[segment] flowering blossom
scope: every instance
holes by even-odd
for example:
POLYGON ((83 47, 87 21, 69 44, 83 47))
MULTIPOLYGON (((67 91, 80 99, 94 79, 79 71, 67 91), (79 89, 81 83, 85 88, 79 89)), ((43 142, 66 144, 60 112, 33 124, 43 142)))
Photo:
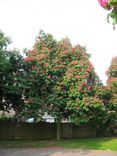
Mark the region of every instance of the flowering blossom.
POLYGON ((117 25, 117 0, 98 0, 99 3, 101 7, 102 7, 107 10, 112 10, 108 13, 107 17, 107 21, 109 22, 111 17, 112 21, 113 27, 114 30, 115 28, 116 23, 117 25))
POLYGON ((105 8, 108 4, 108 0, 98 0, 99 4, 103 7, 105 8))
POLYGON ((107 83, 111 83, 115 81, 117 81, 117 78, 115 77, 109 77, 108 81, 107 82, 107 83))
POLYGON ((101 6, 102 7, 108 10, 112 9, 111 8, 109 5, 109 0, 98 0, 98 1, 101 6))
POLYGON ((67 54, 68 53, 68 49, 67 49, 62 53, 67 54))
POLYGON ((51 75, 48 75, 48 79, 52 78, 51 77, 51 75))
POLYGON ((73 61, 72 60, 71 65, 77 65, 79 63, 77 61, 73 61))
POLYGON ((34 57, 32 55, 31 57, 27 57, 24 59, 26 62, 30 62, 34 60, 34 57))

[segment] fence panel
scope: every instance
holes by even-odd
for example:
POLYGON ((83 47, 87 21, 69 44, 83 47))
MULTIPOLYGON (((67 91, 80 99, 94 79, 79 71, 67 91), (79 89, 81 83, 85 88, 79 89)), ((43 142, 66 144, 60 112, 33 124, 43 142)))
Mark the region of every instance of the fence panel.
MULTIPOLYGON (((52 139, 56 139, 57 133, 57 127, 56 123, 24 123, 6 122, 0 122, 0 139, 2 140, 25 139, 32 139, 37 140, 35 139, 41 140, 52 139)), ((96 137, 96 130, 94 128, 88 127, 79 127, 74 125, 70 123, 61 123, 60 128, 60 138, 63 139, 81 138, 86 137, 96 137)))
POLYGON ((0 124, 0 139, 6 139, 11 140, 15 139, 15 134, 14 136, 15 132, 15 123, 13 122, 5 122, 1 121, 0 124))
POLYGON ((75 125, 73 125, 73 130, 72 128, 73 132, 72 135, 73 133, 72 138, 85 138, 96 137, 96 129, 91 127, 85 126, 80 127, 75 125))

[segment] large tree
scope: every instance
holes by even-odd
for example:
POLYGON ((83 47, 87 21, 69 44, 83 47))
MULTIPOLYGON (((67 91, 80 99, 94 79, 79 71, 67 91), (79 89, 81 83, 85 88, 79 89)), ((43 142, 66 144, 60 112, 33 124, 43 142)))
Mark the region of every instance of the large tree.
MULTIPOLYGON (((65 49, 60 49, 59 52, 57 59, 57 62, 62 65, 62 68, 66 70, 64 70, 64 74, 61 78, 60 82, 55 85, 53 94, 55 92, 57 96, 62 99, 60 103, 63 102, 62 106, 61 103, 60 106, 65 110, 67 117, 70 121, 74 122, 77 124, 85 124, 89 123, 93 125, 97 126, 98 122, 103 119, 101 117, 103 112, 105 111, 102 101, 96 97, 96 93, 95 91, 97 86, 101 86, 102 84, 94 70, 93 66, 90 61, 89 59, 89 55, 86 53, 86 49, 85 48, 80 46, 81 45, 75 45, 77 46, 73 47, 68 43, 70 42, 66 42, 67 43, 65 49)), ((64 40, 63 45, 66 45, 64 40)), ((61 109, 59 111, 62 113, 61 109)), ((54 97, 55 93, 54 95, 51 97, 54 97)), ((57 97, 55 97, 54 102, 56 98, 57 97)))
POLYGON ((25 84, 27 84, 24 94, 27 101, 27 106, 24 112, 29 115, 36 116, 40 113, 48 112, 50 114, 55 117, 58 123, 63 119, 67 119, 79 124, 84 123, 92 123, 96 124, 101 118, 101 112, 104 111, 103 105, 101 101, 96 97, 95 87, 102 85, 97 75, 94 70, 93 66, 89 60, 89 56, 86 52, 86 48, 79 46, 81 45, 72 46, 68 38, 66 38, 58 42, 54 39, 52 35, 46 34, 42 31, 41 31, 32 50, 27 52, 27 56, 24 60, 27 65, 27 70, 28 70, 25 84))
POLYGON ((51 72, 53 75, 54 71, 52 67, 55 59, 56 47, 57 42, 53 39, 52 35, 47 35, 42 31, 40 31, 40 33, 37 39, 36 38, 36 43, 35 43, 33 48, 26 53, 26 57, 24 59, 25 68, 24 83, 24 90, 23 94, 25 99, 25 108, 23 108, 21 113, 18 115, 22 115, 20 116, 23 117, 25 116, 27 118, 31 117, 35 118, 35 120, 40 118, 40 120, 42 119, 42 115, 47 111, 47 98, 50 93, 55 82, 50 78, 51 72))
POLYGON ((22 90, 20 86, 20 83, 22 75, 22 69, 23 65, 22 62, 22 57, 17 50, 8 50, 7 47, 9 45, 10 41, 10 39, 4 35, 4 34, 1 30, 0 32, 0 110, 7 111, 11 109, 12 107, 14 110, 18 110, 20 109, 22 104, 23 104, 22 95, 22 90))

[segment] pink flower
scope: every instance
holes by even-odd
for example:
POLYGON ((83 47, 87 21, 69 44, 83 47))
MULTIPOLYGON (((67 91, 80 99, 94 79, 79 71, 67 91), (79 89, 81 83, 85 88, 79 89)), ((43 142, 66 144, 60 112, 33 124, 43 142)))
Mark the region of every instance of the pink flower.
POLYGON ((52 78, 51 77, 51 75, 48 75, 48 79, 52 78))
POLYGON ((92 89, 90 88, 92 87, 88 86, 88 90, 92 89))
POLYGON ((82 86, 86 85, 85 84, 85 81, 82 81, 82 86))
POLYGON ((78 86, 78 90, 79 92, 83 89, 82 88, 81 86, 78 86))
POLYGON ((73 65, 77 65, 79 63, 77 61, 73 61, 69 64, 73 65))
POLYGON ((36 52, 37 54, 37 48, 35 46, 33 50, 35 54, 36 52))
POLYGON ((89 73, 87 71, 84 75, 84 78, 88 77, 89 73))
POLYGON ((79 79, 82 77, 79 75, 76 77, 79 79))
POLYGON ((68 49, 67 49, 62 53, 67 54, 68 53, 68 49))
POLYGON ((50 65, 46 62, 44 62, 45 67, 48 67, 50 65))
POLYGON ((72 77, 73 75, 73 74, 69 72, 70 73, 67 73, 68 78, 69 77, 72 77))
POLYGON ((47 58, 48 55, 46 54, 41 54, 41 57, 42 59, 47 58))
POLYGON ((110 1, 108 0, 98 0, 99 3, 101 7, 106 8, 104 9, 110 10, 112 8, 110 7, 108 2, 110 1))
POLYGON ((33 55, 32 57, 27 57, 24 59, 26 62, 30 62, 34 60, 34 59, 33 55))
POLYGON ((75 50, 75 48, 72 48, 72 52, 76 51, 75 50))

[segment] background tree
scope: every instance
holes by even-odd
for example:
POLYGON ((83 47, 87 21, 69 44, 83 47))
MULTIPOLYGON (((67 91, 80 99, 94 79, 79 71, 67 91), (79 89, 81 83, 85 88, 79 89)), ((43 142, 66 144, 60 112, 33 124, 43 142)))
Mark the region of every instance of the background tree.
POLYGON ((103 121, 100 125, 98 129, 99 129, 99 134, 100 134, 104 135, 105 131, 106 131, 110 132, 110 128, 112 125, 117 123, 117 57, 114 57, 112 60, 111 64, 107 72, 108 79, 107 80, 107 85, 105 86, 101 86, 96 89, 97 91, 97 93, 96 93, 99 99, 101 99, 103 101, 106 111, 105 118, 104 116, 103 121))
POLYGON ((22 57, 17 50, 13 50, 11 51, 7 49, 8 44, 9 46, 10 40, 10 39, 4 35, 4 34, 1 30, 0 33, 0 110, 7 111, 13 108, 13 109, 18 111, 21 107, 23 103, 22 96, 22 90, 20 84, 22 73, 22 68, 23 66, 22 61, 22 57))
POLYGON ((109 100, 109 109, 110 113, 114 113, 116 121, 117 119, 117 56, 113 58, 110 66, 107 72, 108 77, 107 84, 108 87, 111 91, 111 98, 109 100))

